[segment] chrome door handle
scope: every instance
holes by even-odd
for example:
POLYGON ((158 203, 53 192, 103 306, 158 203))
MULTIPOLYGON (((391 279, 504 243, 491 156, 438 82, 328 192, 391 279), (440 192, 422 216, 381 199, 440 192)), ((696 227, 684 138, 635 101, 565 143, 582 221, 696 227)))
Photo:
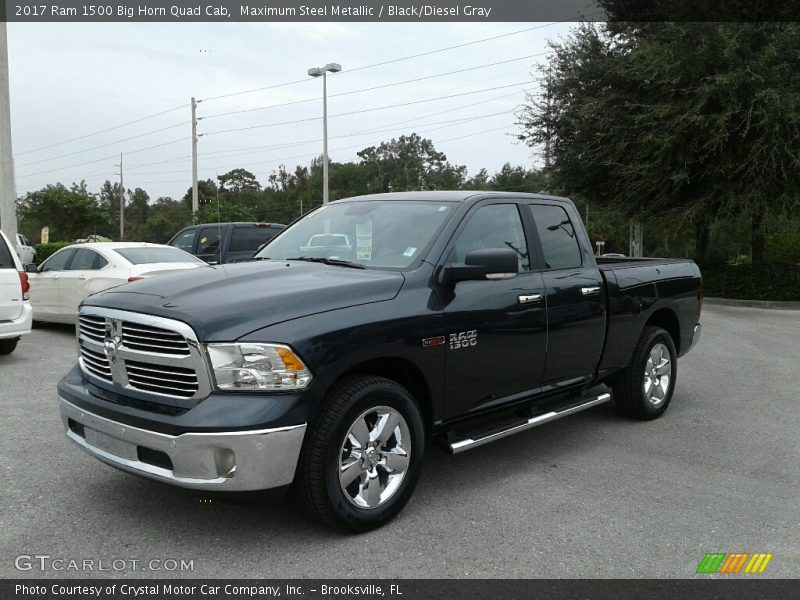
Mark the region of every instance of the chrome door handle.
POLYGON ((542 301, 542 294, 532 294, 528 295, 518 295, 518 302, 521 304, 525 304, 538 303, 542 301))
POLYGON ((585 287, 581 288, 581 292, 583 296, 588 296, 597 295, 601 292, 601 288, 597 286, 595 287, 585 287))

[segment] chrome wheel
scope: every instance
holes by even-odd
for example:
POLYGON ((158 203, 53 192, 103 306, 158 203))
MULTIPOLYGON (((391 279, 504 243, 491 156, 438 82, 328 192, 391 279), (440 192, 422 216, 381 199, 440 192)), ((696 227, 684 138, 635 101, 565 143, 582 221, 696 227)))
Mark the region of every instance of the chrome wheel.
POLYGON ((394 408, 383 406, 378 406, 365 411, 352 423, 342 443, 339 462, 339 481, 346 498, 357 507, 371 509, 383 504, 395 494, 403 480, 410 464, 411 440, 409 428, 402 414, 394 408))
POLYGON ((656 406, 662 403, 666 398, 670 388, 672 371, 670 353, 665 344, 661 343, 656 343, 651 349, 645 367, 643 389, 645 398, 652 404, 656 406))

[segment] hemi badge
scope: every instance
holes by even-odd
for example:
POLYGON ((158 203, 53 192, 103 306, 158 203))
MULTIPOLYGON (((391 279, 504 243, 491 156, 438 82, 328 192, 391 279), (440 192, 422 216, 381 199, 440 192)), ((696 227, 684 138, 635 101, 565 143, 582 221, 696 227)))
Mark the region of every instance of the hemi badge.
POLYGON ((423 347, 427 347, 443 345, 445 344, 445 336, 436 336, 438 337, 427 338, 422 340, 423 347))

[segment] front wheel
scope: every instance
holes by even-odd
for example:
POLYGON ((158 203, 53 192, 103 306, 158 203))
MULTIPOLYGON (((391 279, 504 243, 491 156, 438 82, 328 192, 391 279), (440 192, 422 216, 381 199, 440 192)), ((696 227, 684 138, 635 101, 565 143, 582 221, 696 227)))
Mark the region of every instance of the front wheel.
POLYGON ((301 458, 299 483, 302 496, 309 509, 325 522, 337 528, 352 531, 364 531, 378 527, 395 517, 403 508, 412 494, 420 473, 425 446, 424 426, 420 409, 407 390, 394 381, 372 376, 356 376, 342 381, 330 393, 320 408, 320 417, 309 430, 301 458))
POLYGON ((646 420, 656 419, 665 412, 673 395, 677 374, 677 357, 673 339, 667 331, 659 327, 647 326, 644 330, 635 348, 630 365, 617 377, 612 386, 614 400, 619 410, 630 417, 646 420))

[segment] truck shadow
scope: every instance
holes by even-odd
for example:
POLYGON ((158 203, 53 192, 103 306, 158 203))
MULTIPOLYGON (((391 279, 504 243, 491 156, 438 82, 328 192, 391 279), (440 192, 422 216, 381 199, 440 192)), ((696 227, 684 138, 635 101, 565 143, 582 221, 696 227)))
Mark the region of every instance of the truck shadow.
MULTIPOLYGON (((125 474, 104 466, 101 477, 96 477, 80 501, 82 511, 92 513, 86 517, 106 524, 112 529, 119 514, 135 522, 142 538, 154 540, 177 540, 188 549, 211 541, 223 547, 236 547, 238 556, 249 544, 263 552, 266 538, 273 551, 327 541, 335 545, 351 537, 333 531, 318 523, 306 512, 299 497, 291 490, 280 503, 268 496, 246 495, 227 497, 184 490, 125 474)), ((421 479, 410 503, 397 519, 380 530, 361 535, 367 538, 385 536, 387 528, 394 530, 415 521, 427 522, 447 519, 455 503, 476 502, 486 505, 494 491, 508 478, 535 480, 558 465, 569 461, 569 452, 590 453, 607 441, 604 430, 609 422, 623 422, 610 403, 558 422, 516 435, 458 456, 449 456, 433 446, 428 448, 421 479)))

